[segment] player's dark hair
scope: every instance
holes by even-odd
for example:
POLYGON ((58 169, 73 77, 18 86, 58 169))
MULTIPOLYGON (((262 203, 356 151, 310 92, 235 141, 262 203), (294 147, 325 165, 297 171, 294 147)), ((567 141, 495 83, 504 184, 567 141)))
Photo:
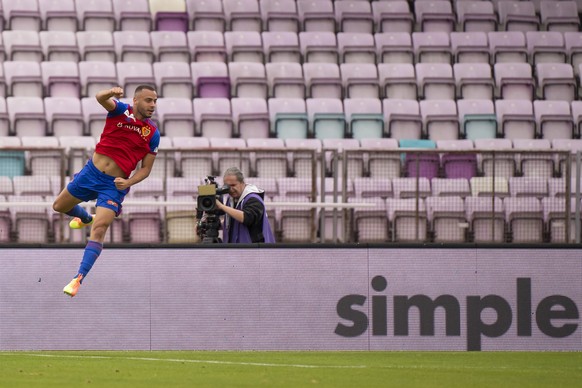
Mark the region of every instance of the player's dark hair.
POLYGON ((156 91, 155 87, 146 84, 142 84, 142 85, 137 86, 135 90, 134 95, 138 94, 140 92, 145 89, 146 90, 148 90, 156 92, 156 91))

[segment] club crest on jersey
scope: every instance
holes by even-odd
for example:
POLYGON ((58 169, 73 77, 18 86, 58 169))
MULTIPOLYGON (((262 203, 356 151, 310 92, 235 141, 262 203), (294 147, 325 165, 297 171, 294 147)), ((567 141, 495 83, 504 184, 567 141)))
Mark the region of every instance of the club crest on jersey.
POLYGON ((151 129, 150 127, 146 125, 147 126, 142 127, 141 132, 142 137, 146 137, 151 133, 151 129))

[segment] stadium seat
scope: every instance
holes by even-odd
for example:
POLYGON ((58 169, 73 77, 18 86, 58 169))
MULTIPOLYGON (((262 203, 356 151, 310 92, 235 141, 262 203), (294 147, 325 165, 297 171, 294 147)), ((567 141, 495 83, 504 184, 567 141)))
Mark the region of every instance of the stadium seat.
POLYGON ((331 63, 304 63, 303 68, 307 96, 313 98, 332 98, 341 99, 343 95, 343 91, 339 66, 331 63))
POLYGON ((493 102, 489 100, 478 100, 464 99, 457 101, 457 107, 460 126, 460 135, 470 140, 481 139, 495 139, 498 133, 497 124, 497 119, 493 102))
POLYGON ((374 32, 374 20, 370 3, 356 0, 336 0, 334 3, 334 8, 338 30, 348 33, 365 33, 370 34, 374 32))
POLYGON ((258 138, 268 138, 270 134, 270 123, 266 100, 261 98, 233 98, 231 101, 231 106, 235 131, 235 136, 245 139, 258 138))
POLYGON ((414 17, 410 10, 408 2, 395 0, 396 1, 377 1, 371 3, 374 20, 376 27, 376 32, 380 33, 387 32, 404 32, 409 34, 413 32, 414 28, 414 17))
POLYGON ((270 138, 252 139, 250 138, 246 140, 248 148, 257 150, 250 153, 251 169, 251 176, 254 176, 262 178, 279 178, 287 176, 288 166, 287 154, 283 140, 270 138), (260 151, 260 149, 265 149, 265 151, 260 151))
POLYGON ((7 95, 17 97, 43 97, 43 87, 40 64, 38 62, 20 61, 8 61, 4 63, 4 71, 7 87, 7 95))
POLYGON ((423 133, 423 124, 419 104, 416 100, 399 100, 385 99, 383 102, 383 109, 385 121, 385 135, 396 140, 405 139, 420 139, 423 133))
POLYGON ((417 200, 414 198, 401 199, 396 198, 386 200, 389 218, 392 226, 392 232, 391 241, 395 242, 418 241, 425 241, 427 238, 427 218, 425 202, 423 199, 417 200))
POLYGON ((75 11, 75 4, 73 0, 42 0, 38 2, 42 23, 42 29, 50 31, 66 31, 73 32, 77 31, 77 15, 75 11))
POLYGON ((498 152, 505 150, 512 149, 512 141, 508 139, 474 139, 475 148, 481 151, 478 155, 478 165, 480 173, 487 178, 492 176, 508 178, 515 175, 517 168, 514 154, 498 152), (493 154, 486 151, 496 151, 495 158, 493 160, 493 154))
POLYGON ((376 49, 374 37, 371 33, 351 33, 341 32, 337 34, 337 41, 340 64, 353 63, 361 63, 376 64, 376 49))
POLYGON ((302 67, 299 63, 267 63, 265 67, 269 91, 269 96, 277 98, 305 98, 305 85, 302 67))
POLYGON ((567 59, 567 52, 565 46, 563 34, 559 32, 543 31, 530 31, 526 33, 527 45, 530 63, 534 66, 541 63, 564 63, 567 59))
POLYGON ((482 63, 454 63, 453 70, 455 79, 457 99, 470 99, 493 100, 495 95, 495 85, 492 77, 490 64, 482 63))
POLYGON ((533 104, 537 127, 538 137, 551 140, 556 139, 569 139, 575 137, 574 125, 571 112, 570 105, 567 101, 552 101, 536 100, 533 104))
MULTIPOLYGON (((59 143, 61 147, 65 148, 65 152, 69 155, 67 162, 67 175, 71 176, 76 172, 80 171, 92 155, 96 144, 95 139, 90 136, 59 136, 59 143)), ((58 192, 54 193, 58 195, 58 192)))
POLYGON ((579 70, 579 65, 582 64, 582 32, 565 32, 564 35, 565 46, 566 52, 568 56, 567 63, 571 64, 577 77, 580 75, 579 70))
POLYGON ((155 79, 153 73, 153 69, 151 63, 135 62, 117 62, 116 67, 119 85, 121 85, 125 91, 125 96, 133 96, 133 93, 137 86, 141 84, 146 84, 155 85, 155 79))
POLYGON ((348 126, 348 132, 349 136, 355 139, 374 138, 382 138, 384 134, 384 119, 382 109, 382 104, 380 100, 376 98, 347 98, 343 100, 345 115, 348 126))
POLYGON ((464 202, 461 197, 451 196, 447 197, 430 197, 426 198, 427 217, 434 242, 454 242, 461 243, 466 241, 466 232, 468 225, 466 221, 466 216, 464 202))
POLYGON ((311 129, 310 133, 316 138, 323 139, 341 139, 345 137, 346 133, 346 125, 342 102, 341 100, 332 98, 311 98, 306 100, 307 112, 311 129))
POLYGON ((154 29, 160 31, 173 31, 186 32, 189 30, 190 20, 189 15, 187 12, 187 6, 183 0, 149 0, 149 10, 154 20, 154 29))
POLYGON ((456 196, 464 199, 471 195, 471 191, 468 179, 462 178, 434 178, 431 180, 432 192, 432 196, 437 197, 441 196, 442 197, 456 196))
POLYGON ((116 28, 116 19, 111 0, 75 0, 75 7, 79 24, 79 31, 106 31, 113 32, 116 28))
POLYGON ((187 34, 188 45, 189 49, 192 54, 191 60, 194 62, 226 62, 227 56, 223 33, 215 31, 189 31, 187 34))
POLYGON ((153 70, 157 88, 158 97, 171 98, 184 98, 191 99, 193 95, 193 85, 190 64, 183 62, 153 62, 153 70))
POLYGON ((415 70, 414 66, 411 64, 378 64, 378 75, 382 93, 384 97, 388 99, 410 100, 417 101, 417 84, 415 70))
POLYGON ((195 98, 193 102, 194 106, 194 114, 196 125, 196 136, 230 139, 233 135, 231 105, 229 99, 217 98, 195 98))
POLYGON ((466 216, 472 236, 472 241, 477 243, 498 242, 505 242, 505 218, 502 198, 497 197, 493 198, 479 197, 467 197, 465 200, 466 216))
POLYGON ((233 166, 238 166, 245 176, 250 176, 250 157, 245 151, 247 147, 245 139, 225 138, 218 138, 212 137, 210 140, 210 147, 216 149, 221 149, 213 157, 217 162, 217 175, 222 176, 227 169, 233 166))
POLYGON ((513 139, 513 148, 522 152, 516 155, 516 162, 518 166, 518 170, 522 176, 529 177, 542 177, 547 179, 554 176, 555 168, 555 162, 551 154, 538 151, 549 151, 551 148, 551 144, 549 140, 545 139, 513 139))
POLYGON ((378 64, 387 63, 401 63, 414 64, 415 58, 411 35, 409 33, 401 32, 386 32, 384 33, 377 33, 374 35, 378 64))
POLYGON ((150 40, 150 34, 145 31, 116 31, 113 34, 117 60, 123 62, 133 62, 152 63, 155 58, 152 46, 150 40))
POLYGON ((102 61, 115 62, 117 59, 115 46, 114 48, 113 33, 106 31, 80 31, 76 34, 80 55, 83 61, 102 61))
POLYGON ((39 33, 35 31, 12 30, 2 31, 2 36, 7 59, 13 61, 32 61, 39 62, 43 60, 42 46, 41 48, 39 33))
POLYGON ((50 61, 66 61, 77 62, 80 60, 80 56, 75 33, 70 31, 41 31, 39 35, 42 49, 45 60, 50 61))
POLYGON ((295 63, 299 64, 301 61, 301 51, 299 45, 299 40, 298 36, 295 32, 281 31, 266 31, 262 33, 262 42, 264 49, 264 57, 267 64, 278 62, 291 63, 295 63))
POLYGON ((566 242, 566 236, 567 202, 565 198, 553 198, 548 197, 542 198, 541 202, 544 218, 544 222, 546 226, 546 230, 549 235, 550 242, 555 243, 574 242, 576 238, 576 201, 572 199, 570 201, 570 223, 569 227, 570 233, 569 240, 566 242))
POLYGON ((230 80, 228 76, 228 69, 226 63, 212 62, 200 62, 202 63, 191 62, 192 83, 195 87, 194 96, 201 98, 230 98, 231 92, 231 87, 230 80))
POLYGON ((10 121, 11 134, 22 137, 23 136, 46 136, 46 124, 43 100, 38 97, 8 97, 6 100, 8 114, 10 121))
POLYGON ((258 0, 223 0, 223 7, 226 19, 228 30, 233 31, 250 31, 261 32, 262 28, 262 22, 258 0))
MULTIPOLYGON (((487 35, 485 32, 453 32, 450 34, 451 48, 453 53, 455 65, 461 63, 484 63, 489 64, 490 60, 490 53, 487 35)), ((459 4, 468 3, 465 1, 457 3, 459 4)), ((478 4, 483 2, 474 2, 478 4)))
POLYGON ((44 99, 46 119, 48 126, 48 132, 53 136, 81 136, 85 133, 81 105, 79 98, 69 97, 48 97, 44 99))
POLYGON ((431 0, 429 1, 414 2, 414 11, 417 23, 417 30, 429 32, 442 32, 449 33, 455 30, 455 16, 452 9, 451 3, 447 1, 431 0))
POLYGON ((41 62, 41 68, 44 88, 46 96, 59 97, 73 97, 80 98, 81 94, 81 85, 77 63, 73 62, 62 62, 52 61, 50 62, 41 62))
POLYGON ((264 60, 264 56, 261 35, 259 32, 251 31, 228 31, 224 33, 225 44, 227 52, 227 58, 229 62, 251 62, 263 64, 264 60))
POLYGON ((344 89, 343 95, 347 98, 378 98, 379 96, 378 77, 377 68, 374 64, 360 63, 345 63, 340 65, 340 70, 342 81, 342 85, 344 89))
MULTIPOLYGON (((326 171, 333 176, 343 176, 344 166, 348 177, 361 177, 364 173, 364 164, 363 155, 359 152, 360 148, 360 142, 356 139, 347 139, 342 138, 338 139, 322 139, 322 147, 327 150, 335 150, 335 153, 327 152, 325 156, 326 162, 326 171), (334 154, 338 161, 336 161, 333 156, 334 154)), ((332 195, 333 192, 330 193, 326 192, 325 195, 332 195)), ((346 183, 350 185, 351 181, 346 183)))
POLYGON ((268 96, 268 88, 265 69, 264 65, 261 63, 245 62, 228 62, 228 68, 231 86, 231 95, 236 97, 257 98, 261 98, 266 99, 268 96))
POLYGON ((577 98, 577 92, 578 88, 571 64, 557 63, 541 63, 536 66, 536 77, 538 88, 537 93, 539 98, 546 100, 558 100, 570 102, 577 98))
MULTIPOLYGON (((59 150, 55 150, 60 146, 57 137, 45 136, 21 136, 23 147, 33 148, 26 153, 27 170, 33 175, 51 176, 60 175, 62 172, 62 154, 59 150), (44 148, 54 148, 54 150, 48 150, 44 148), (39 148, 38 150, 34 148, 39 148)), ((45 195, 50 195, 50 192, 45 195)))
POLYGON ((526 100, 533 101, 535 94, 535 85, 532 73, 532 69, 530 65, 525 63, 495 63, 494 68, 495 80, 497 92, 497 96, 505 100, 526 100))
POLYGON ((302 31, 310 32, 313 31, 319 31, 335 33, 336 29, 335 15, 334 12, 332 0, 321 0, 317 1, 305 0, 297 0, 297 9, 302 27, 302 31))
POLYGON ((502 136, 507 139, 534 139, 536 134, 535 118, 533 114, 533 106, 531 102, 527 100, 497 100, 495 103, 495 109, 499 126, 498 129, 502 136))
POLYGON ((401 159, 399 153, 385 153, 386 150, 398 150, 398 141, 392 138, 383 138, 381 139, 361 139, 360 142, 363 151, 365 174, 374 179, 389 179, 401 176, 401 159))
POLYGON ((223 32, 225 31, 226 23, 225 17, 221 0, 207 0, 203 1, 195 0, 187 0, 186 2, 188 15, 191 21, 191 26, 190 30, 197 31, 214 31, 223 32))
POLYGON ((304 99, 288 98, 272 98, 268 100, 269 111, 271 119, 273 134, 277 137, 283 139, 304 139, 308 137, 309 131, 309 121, 307 115, 306 107, 304 99))
POLYGON ((101 134, 103 130, 107 113, 103 107, 98 103, 94 97, 86 97, 81 99, 81 103, 86 132, 85 135, 91 136, 97 139, 101 134))
POLYGON ((513 197, 532 197, 540 199, 549 195, 548 188, 548 179, 541 177, 510 177, 508 182, 509 182, 510 195, 513 197))
POLYGON ((456 4, 456 12, 458 25, 460 26, 462 31, 469 32, 490 32, 496 30, 498 22, 492 2, 472 1, 458 1, 456 4))
POLYGON ((353 212, 352 224, 355 242, 362 243, 383 243, 389 241, 388 231, 389 225, 386 203, 385 199, 377 198, 348 198, 348 203, 367 203, 374 204, 373 210, 369 208, 355 208, 353 212))
POLYGON ((157 115, 160 125, 159 129, 162 135, 172 137, 185 137, 194 136, 195 130, 193 107, 192 100, 188 98, 172 98, 166 97, 164 98, 159 98, 157 102, 157 115))
POLYGON ((425 100, 455 100, 455 81, 453 77, 453 70, 451 65, 442 63, 417 63, 415 67, 417 82, 421 97, 425 100))
POLYGON ((498 8, 500 29, 506 31, 520 31, 524 32, 531 31, 537 31, 539 28, 539 20, 536 14, 535 6, 532 2, 518 1, 502 1, 498 3, 498 8))
POLYGON ((523 63, 528 62, 528 53, 526 43, 525 34, 519 31, 499 31, 497 32, 489 32, 488 35, 489 46, 491 50, 491 55, 492 63, 523 63))
POLYGON ((300 30, 299 16, 298 16, 296 0, 279 0, 275 1, 269 0, 260 0, 260 7, 263 24, 263 30, 271 32, 291 32, 298 33, 300 30))
POLYGON ((506 220, 508 226, 508 230, 514 243, 537 242, 543 241, 543 214, 540 201, 536 198, 530 197, 516 198, 512 197, 504 198, 504 204, 506 220))
POLYGON ((420 107, 420 112, 423 122, 424 128, 424 132, 428 139, 435 141, 440 140, 451 140, 458 139, 460 134, 458 118, 457 107, 453 100, 424 100, 419 103, 420 107))
MULTIPOLYGON (((336 36, 334 33, 321 31, 305 31, 299 33, 299 39, 301 52, 304 63, 315 62, 332 63, 337 64, 339 56, 338 52, 336 36)), ((319 1, 314 3, 320 3, 319 1)))
POLYGON ((307 178, 312 179, 313 173, 317 174, 319 170, 315 172, 312 171, 314 157, 316 152, 320 151, 322 147, 321 141, 318 139, 304 139, 288 138, 284 140, 286 148, 290 150, 289 157, 288 156, 290 171, 290 175, 296 178, 307 178))
POLYGON ((412 35, 412 39, 415 56, 415 62, 419 63, 423 62, 428 63, 440 63, 451 64, 453 59, 452 48, 450 42, 450 37, 449 33, 443 32, 414 32, 412 35))
MULTIPOLYGON (((152 17, 149 8, 148 0, 112 0, 113 9, 116 21, 116 31, 149 32, 152 28, 152 17)), ((167 2, 171 0, 166 0, 167 2)))
POLYGON ((81 85, 81 94, 84 96, 88 96, 93 97, 98 91, 108 89, 118 85, 116 69, 115 64, 111 62, 92 61, 90 62, 79 62, 78 66, 79 68, 79 74, 81 85))
MULTIPOLYGON (((49 236, 50 226, 48 214, 48 206, 30 206, 14 207, 10 207, 10 213, 13 220, 13 230, 17 238, 17 242, 22 243, 47 243, 49 236)), ((8 197, 8 202, 44 202, 44 197, 35 195, 13 195, 8 197)))
MULTIPOLYGON (((178 170, 183 177, 199 177, 213 174, 215 170, 213 164, 212 155, 209 151, 210 145, 208 138, 202 137, 177 137, 172 140, 174 140, 175 148, 180 152, 180 162, 178 170)), ((167 193, 171 193, 169 189, 167 193)))
POLYGON ((10 30, 17 31, 15 30, 30 31, 40 31, 42 27, 42 22, 39 7, 37 0, 21 0, 17 1, 7 0, 2 0, 3 15, 5 22, 4 30, 10 30))
POLYGON ((579 12, 576 1, 542 1, 540 5, 540 14, 541 24, 544 30, 550 31, 567 32, 575 32, 579 31, 580 21, 578 16, 579 12))
POLYGON ((0 97, 0 137, 5 137, 9 135, 10 131, 10 123, 8 117, 7 110, 6 101, 4 97, 0 97))
POLYGON ((156 62, 179 62, 190 63, 191 56, 189 51, 187 38, 185 33, 181 31, 152 31, 150 34, 151 43, 156 62))

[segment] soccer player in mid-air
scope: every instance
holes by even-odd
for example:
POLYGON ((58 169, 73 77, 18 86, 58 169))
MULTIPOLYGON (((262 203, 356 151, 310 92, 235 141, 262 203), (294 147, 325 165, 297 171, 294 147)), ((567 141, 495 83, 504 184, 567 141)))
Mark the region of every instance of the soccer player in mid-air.
POLYGON ((68 223, 71 229, 80 229, 91 225, 91 231, 78 272, 70 283, 64 287, 64 293, 72 297, 76 295, 82 282, 102 251, 103 243, 107 230, 116 217, 121 213, 122 203, 131 186, 147 178, 152 170, 160 139, 160 133, 151 118, 157 104, 157 94, 154 88, 148 85, 140 85, 135 90, 132 106, 119 101, 124 92, 120 86, 96 93, 96 99, 108 112, 103 131, 92 157, 84 167, 58 196, 53 203, 53 210, 75 217, 68 223), (92 215, 82 208, 79 203, 96 199, 96 212, 92 215), (130 176, 141 160, 141 168, 130 176))

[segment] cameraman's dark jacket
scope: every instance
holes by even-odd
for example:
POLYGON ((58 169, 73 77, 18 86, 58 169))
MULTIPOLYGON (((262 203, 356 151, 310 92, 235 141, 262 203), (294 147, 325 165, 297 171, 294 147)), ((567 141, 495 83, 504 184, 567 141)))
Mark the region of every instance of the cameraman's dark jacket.
POLYGON ((275 242, 266 212, 265 206, 263 201, 264 195, 264 191, 251 184, 247 184, 236 205, 230 196, 226 196, 226 205, 237 209, 243 211, 244 215, 244 223, 239 222, 227 215, 225 217, 223 240, 226 243, 256 243, 260 242, 271 243, 275 242))

